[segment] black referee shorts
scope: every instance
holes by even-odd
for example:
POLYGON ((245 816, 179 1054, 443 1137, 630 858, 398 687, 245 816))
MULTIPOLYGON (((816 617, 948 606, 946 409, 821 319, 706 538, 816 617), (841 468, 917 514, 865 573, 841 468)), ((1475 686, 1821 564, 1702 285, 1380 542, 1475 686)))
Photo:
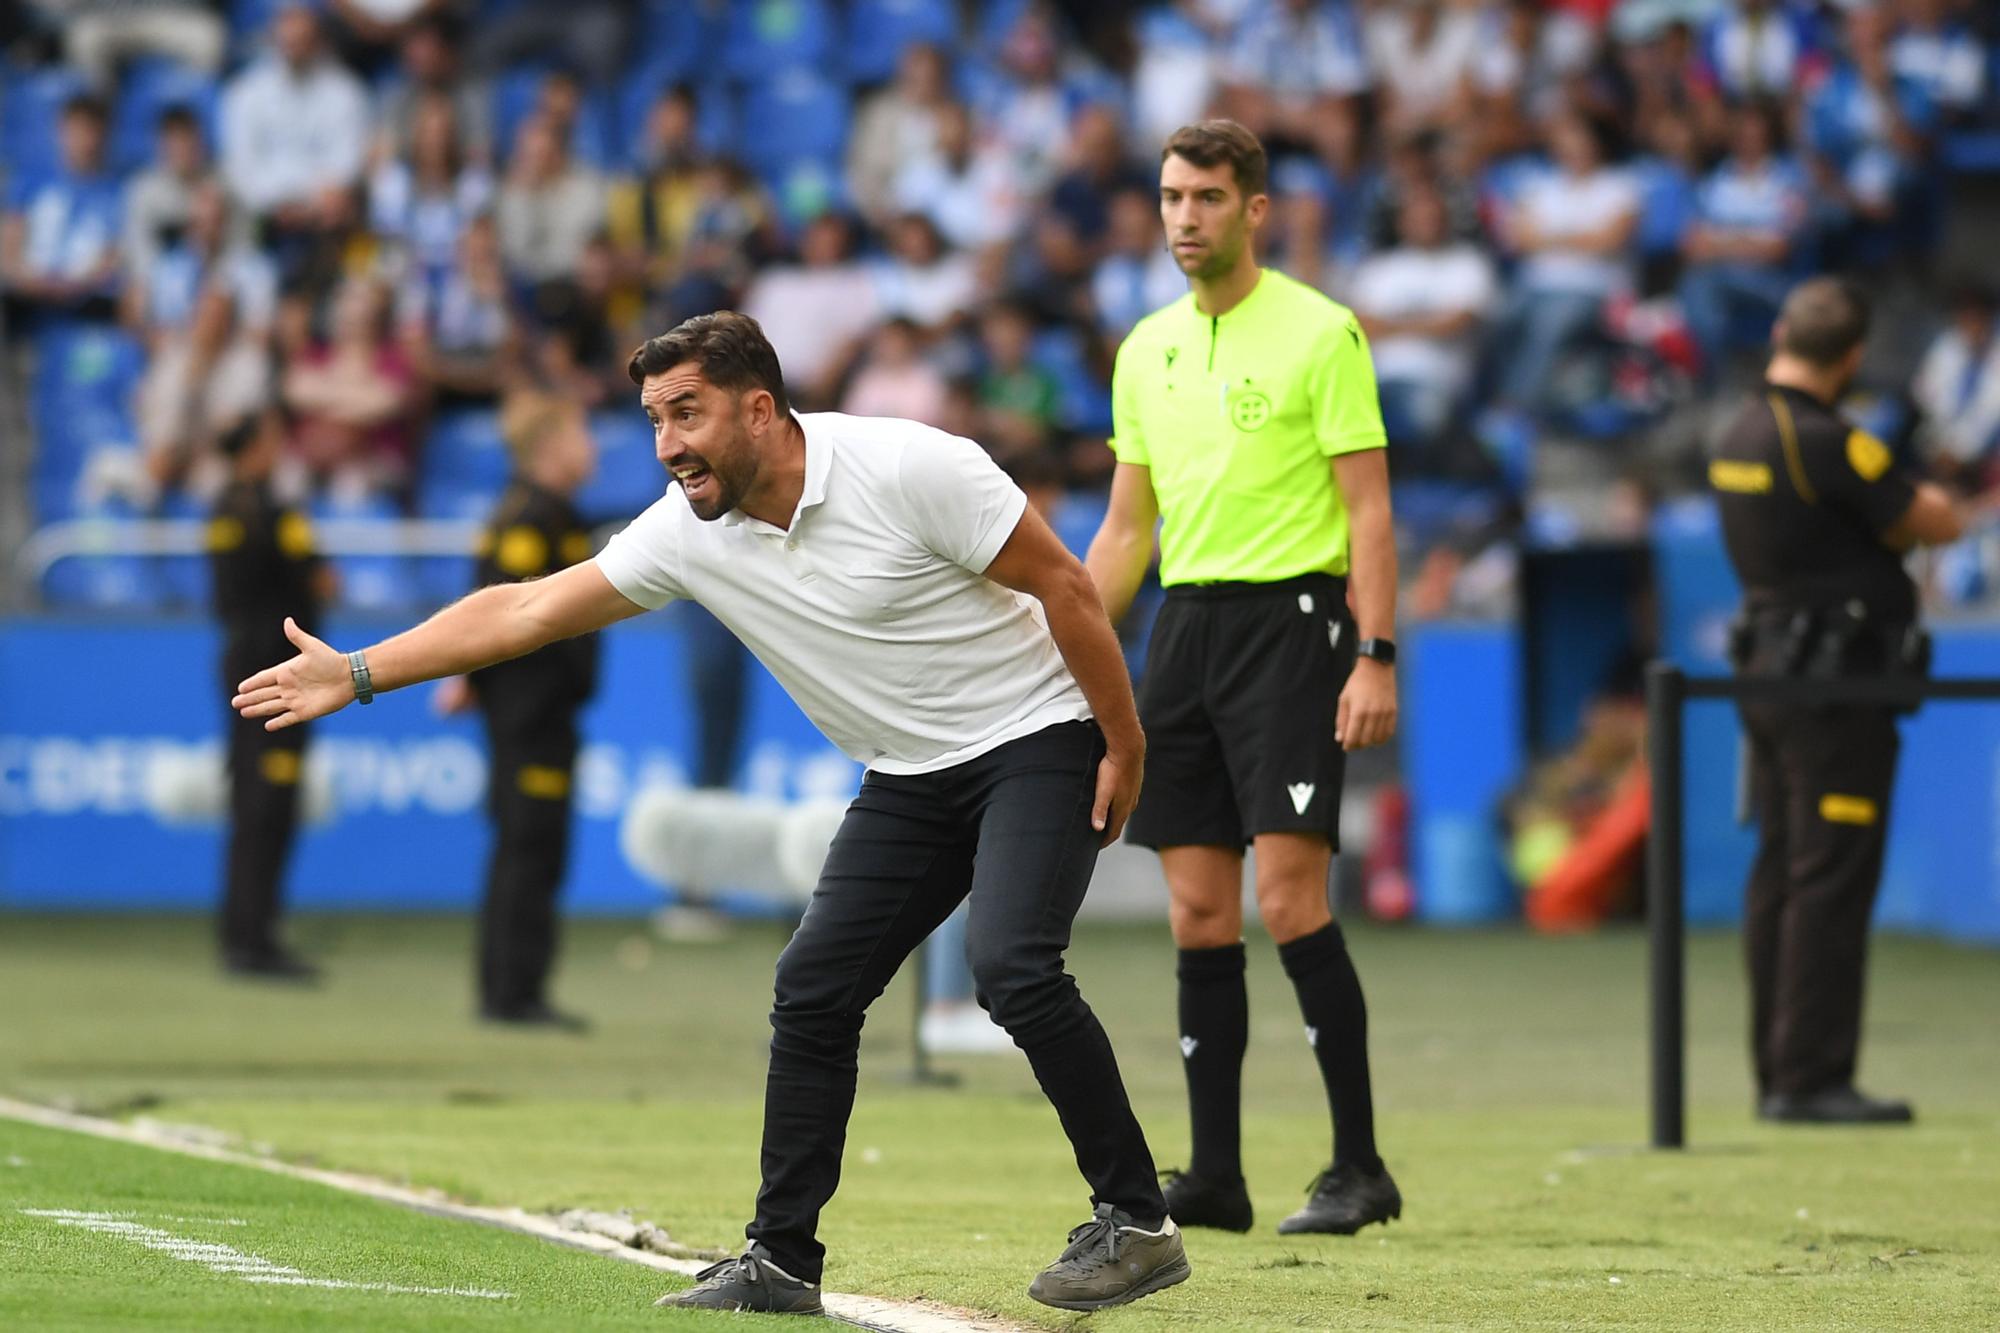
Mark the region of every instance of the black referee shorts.
POLYGON ((1357 633, 1347 610, 1345 580, 1321 573, 1267 584, 1221 583, 1170 587, 1152 633, 1138 707, 1149 745, 1140 801, 1126 828, 1129 842, 1153 848, 1182 845, 1243 846, 1261 832, 1322 833, 1336 849, 1345 755, 1335 736, 1338 697, 1355 662, 1357 633))

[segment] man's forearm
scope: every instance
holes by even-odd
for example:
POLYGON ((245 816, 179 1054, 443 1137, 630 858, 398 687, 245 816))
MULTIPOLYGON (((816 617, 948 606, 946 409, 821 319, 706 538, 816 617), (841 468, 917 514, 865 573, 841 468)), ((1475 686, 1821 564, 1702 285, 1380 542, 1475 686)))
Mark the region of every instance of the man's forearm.
POLYGON ((1396 553, 1393 524, 1388 503, 1386 499, 1365 504, 1350 513, 1350 539, 1351 561, 1349 587, 1360 638, 1393 638, 1395 633, 1395 606, 1398 587, 1396 553))
POLYGON ((1145 746, 1129 675, 1119 644, 1091 583, 1079 576, 1066 593, 1042 599, 1051 636, 1083 692, 1114 756, 1128 760, 1143 754, 1145 746))
POLYGON ((1115 626, 1128 613, 1143 580, 1151 555, 1151 536, 1140 537, 1107 529, 1100 531, 1092 543, 1085 560, 1085 566, 1108 621, 1115 626))
POLYGON ((429 680, 462 674, 525 654, 562 635, 552 627, 542 625, 527 611, 535 585, 531 583, 500 583, 481 589, 450 605, 417 626, 364 650, 374 690, 385 691, 429 680))

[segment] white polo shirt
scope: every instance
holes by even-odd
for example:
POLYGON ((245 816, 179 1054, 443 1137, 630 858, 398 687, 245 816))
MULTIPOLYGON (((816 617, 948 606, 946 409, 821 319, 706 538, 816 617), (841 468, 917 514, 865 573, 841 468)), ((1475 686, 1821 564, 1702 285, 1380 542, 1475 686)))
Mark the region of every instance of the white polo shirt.
POLYGON ((734 511, 708 523, 694 516, 678 485, 633 521, 596 559, 619 593, 650 610, 678 598, 700 602, 744 642, 834 745, 870 769, 893 774, 923 773, 958 764, 1048 726, 1092 715, 1032 600, 982 576, 1025 512, 1026 497, 976 443, 915 422, 824 413, 799 415, 806 455, 803 495, 787 531, 734 511))

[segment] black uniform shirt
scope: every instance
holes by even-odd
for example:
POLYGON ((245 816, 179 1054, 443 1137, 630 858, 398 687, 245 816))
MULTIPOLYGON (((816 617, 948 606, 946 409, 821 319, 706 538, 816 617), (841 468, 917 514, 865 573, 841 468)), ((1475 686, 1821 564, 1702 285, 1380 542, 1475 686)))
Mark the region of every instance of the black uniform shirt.
POLYGON ((1806 393, 1766 384, 1731 421, 1709 466, 1709 480, 1717 498, 1727 551, 1752 608, 1828 607, 1859 599, 1873 620, 1890 624, 1908 623, 1916 617, 1916 592, 1898 553, 1883 544, 1883 534, 1907 514, 1915 494, 1911 480, 1896 469, 1887 446, 1806 393))
POLYGON ((263 481, 236 481, 224 490, 209 520, 206 543, 210 557, 215 610, 233 636, 272 641, 286 657, 292 652, 281 628, 287 614, 310 631, 320 620, 315 586, 319 568, 311 527, 304 514, 279 504, 263 481))
MULTIPOLYGON (((591 538, 577 509, 567 498, 517 477, 508 485, 481 540, 476 577, 478 586, 540 578, 592 557, 591 538)), ((589 634, 552 644, 525 657, 474 672, 473 681, 486 704, 531 711, 537 707, 581 704, 594 691, 598 656, 597 635, 589 634)))

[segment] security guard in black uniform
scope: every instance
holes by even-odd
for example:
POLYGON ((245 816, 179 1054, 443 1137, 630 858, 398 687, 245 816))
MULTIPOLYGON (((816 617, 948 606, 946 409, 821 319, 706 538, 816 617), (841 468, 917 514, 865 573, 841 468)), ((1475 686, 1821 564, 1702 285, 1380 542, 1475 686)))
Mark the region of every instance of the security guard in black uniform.
MULTIPOLYGON (((321 600, 330 593, 331 571, 318 559, 308 519, 274 499, 269 480, 285 435, 283 419, 275 409, 239 422, 221 436, 220 449, 231 460, 232 478, 213 511, 207 530, 215 609, 225 631, 221 671, 224 699, 236 693, 237 684, 292 649, 282 627, 289 614, 308 630, 319 627, 321 600)), ((219 926, 223 965, 231 974, 294 981, 313 981, 317 970, 288 951, 277 939, 283 878, 297 822, 306 728, 267 732, 261 722, 244 719, 231 710, 228 754, 230 824, 219 926)))
MULTIPOLYGON (((1728 425, 1709 469, 1728 553, 1746 593, 1731 635, 1731 662, 1740 673, 1813 679, 1919 676, 1928 669, 1928 640, 1918 626, 1916 589, 1902 567, 1904 550, 1957 539, 1963 523, 1944 491, 1901 472, 1884 444, 1841 418, 1834 409, 1860 367, 1869 318, 1864 296, 1842 280, 1821 277, 1796 287, 1782 307, 1766 381, 1728 425)), ((1893 706, 1810 705, 1763 697, 1739 703, 1752 765, 1750 795, 1761 838, 1746 890, 1745 939, 1752 994, 1752 1044, 1761 1118, 1789 1122, 1898 1123, 1913 1118, 1908 1103, 1870 1098, 1854 1088, 1867 931, 1879 883, 1899 740, 1893 706)))
MULTIPOLYGON (((556 950, 556 899, 566 866, 574 769, 578 746, 576 715, 595 690, 598 656, 596 635, 583 635, 471 674, 464 686, 447 689, 440 702, 451 711, 474 699, 484 716, 490 751, 489 806, 496 831, 480 922, 478 981, 482 1018, 493 1022, 581 1029, 585 1023, 552 1007, 545 993, 556 950)), ((481 542, 478 585, 539 578, 591 557, 592 541, 571 498, 594 470, 595 450, 580 408, 544 395, 526 392, 509 400, 502 412, 502 430, 515 470, 481 542)))

